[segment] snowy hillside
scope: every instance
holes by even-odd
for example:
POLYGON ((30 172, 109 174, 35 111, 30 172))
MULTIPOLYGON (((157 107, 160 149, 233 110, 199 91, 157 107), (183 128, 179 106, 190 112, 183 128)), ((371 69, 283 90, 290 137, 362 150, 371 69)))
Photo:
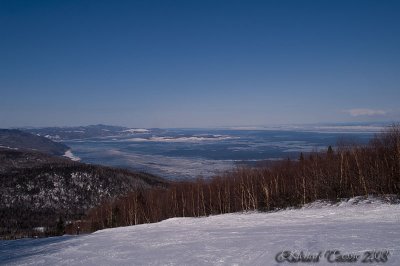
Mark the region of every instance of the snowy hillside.
MULTIPOLYGON (((288 263, 278 263, 275 259, 278 252, 285 251, 296 251, 314 255, 322 252, 318 263, 312 265, 335 265, 335 263, 329 263, 324 255, 327 250, 337 250, 344 254, 353 254, 361 256, 356 263, 344 263, 348 265, 360 265, 367 251, 390 251, 387 262, 379 265, 400 265, 400 204, 390 205, 375 199, 361 200, 357 198, 333 206, 321 203, 315 203, 298 210, 287 210, 271 213, 230 214, 201 218, 174 218, 159 223, 104 230, 88 235, 56 237, 50 238, 7 241, 0 241, 0 264, 22 265, 279 265, 288 265, 288 263)), ((333 254, 329 259, 333 260, 337 257, 333 254)), ((379 263, 367 263, 367 265, 375 265, 379 263)), ((295 263, 295 265, 307 265, 300 263, 295 263)))
POLYGON ((63 158, 32 151, 8 149, 0 149, 0 237, 16 237, 29 235, 36 231, 34 227, 47 227, 45 233, 52 234, 60 216, 65 220, 72 220, 79 219, 85 211, 99 204, 103 201, 123 195, 137 188, 148 188, 156 186, 165 186, 166 182, 160 178, 144 173, 133 172, 121 169, 79 163, 63 158))

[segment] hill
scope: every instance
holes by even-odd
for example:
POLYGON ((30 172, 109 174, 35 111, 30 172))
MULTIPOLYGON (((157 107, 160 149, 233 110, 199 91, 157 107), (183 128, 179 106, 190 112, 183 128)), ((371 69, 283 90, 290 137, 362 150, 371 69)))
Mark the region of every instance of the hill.
POLYGON ((137 128, 129 128, 120 126, 116 126, 104 125, 101 124, 97 125, 82 126, 70 127, 56 127, 34 128, 22 128, 23 131, 37 135, 43 136, 49 139, 57 141, 63 140, 82 139, 95 138, 116 137, 120 137, 129 135, 140 134, 146 134, 157 129, 152 129, 152 130, 137 128))
POLYGON ((7 148, 39 151, 45 153, 55 155, 63 155, 69 148, 65 145, 61 143, 54 142, 47 138, 40 136, 32 134, 15 129, 0 129, 0 147, 7 148))
POLYGON ((34 227, 45 227, 52 235, 58 219, 71 220, 79 219, 84 214, 86 210, 97 205, 103 201, 123 195, 133 189, 143 189, 155 186, 165 186, 166 182, 160 178, 146 173, 135 173, 126 170, 74 162, 70 160, 33 151, 0 148, 0 235, 30 235, 34 227))

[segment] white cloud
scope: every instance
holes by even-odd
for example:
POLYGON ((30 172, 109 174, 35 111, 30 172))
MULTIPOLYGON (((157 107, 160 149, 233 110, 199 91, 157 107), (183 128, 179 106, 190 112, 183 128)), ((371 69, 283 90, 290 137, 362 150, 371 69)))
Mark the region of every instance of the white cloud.
POLYGON ((388 113, 384 110, 382 110, 363 108, 355 108, 357 109, 353 109, 345 110, 345 112, 350 114, 350 115, 354 117, 363 116, 374 116, 385 115, 388 113))

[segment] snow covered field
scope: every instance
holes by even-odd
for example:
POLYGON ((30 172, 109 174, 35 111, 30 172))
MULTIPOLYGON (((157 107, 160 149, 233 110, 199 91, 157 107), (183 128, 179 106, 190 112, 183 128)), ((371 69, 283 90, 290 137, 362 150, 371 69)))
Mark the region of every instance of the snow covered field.
MULTIPOLYGON (((271 213, 228 214, 202 218, 174 218, 159 223, 104 230, 88 235, 55 237, 44 239, 30 239, 10 241, 0 241, 0 264, 21 265, 290 265, 400 265, 400 204, 390 205, 375 199, 363 200, 356 198, 333 206, 317 202, 296 210, 287 210, 271 213), (302 251, 306 254, 315 255, 322 252, 318 263, 278 263, 275 258, 280 251, 302 251), (355 263, 329 263, 324 254, 329 250, 337 250, 342 254, 351 254, 360 256, 355 263), (386 263, 362 263, 367 251, 390 251, 386 263)), ((333 255, 328 258, 333 261, 337 256, 333 255)))

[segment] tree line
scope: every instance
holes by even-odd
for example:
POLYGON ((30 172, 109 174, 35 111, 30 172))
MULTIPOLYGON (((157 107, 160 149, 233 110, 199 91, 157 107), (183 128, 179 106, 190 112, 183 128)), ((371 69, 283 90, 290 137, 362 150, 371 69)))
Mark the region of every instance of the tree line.
POLYGON ((173 217, 196 217, 244 211, 269 211, 287 207, 298 206, 321 199, 335 201, 341 198, 347 198, 362 195, 376 195, 391 194, 400 195, 400 125, 394 125, 375 137, 366 145, 348 143, 341 141, 334 150, 331 146, 324 152, 315 152, 307 154, 301 154, 298 160, 283 160, 264 167, 241 167, 216 176, 210 179, 198 179, 194 181, 173 182, 167 187, 143 188, 137 188, 120 198, 104 202, 100 205, 90 210, 80 224, 83 231, 90 232, 106 228, 156 222, 173 217))

